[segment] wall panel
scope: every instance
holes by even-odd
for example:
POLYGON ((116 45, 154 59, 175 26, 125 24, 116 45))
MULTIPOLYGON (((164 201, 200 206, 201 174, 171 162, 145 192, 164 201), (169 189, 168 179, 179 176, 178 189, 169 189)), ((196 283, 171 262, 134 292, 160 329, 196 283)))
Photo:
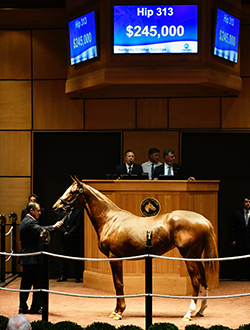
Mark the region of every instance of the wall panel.
POLYGON ((0 57, 0 63, 2 63, 0 73, 0 79, 31 79, 31 31, 11 30, 0 30, 0 50, 1 48, 0 57))
POLYGON ((249 61, 250 51, 250 40, 249 36, 250 32, 250 26, 248 25, 244 26, 241 26, 240 29, 240 38, 241 58, 240 57, 241 65, 241 75, 242 77, 246 76, 250 76, 250 65, 249 61))
POLYGON ((33 79, 66 79, 67 75, 67 56, 68 52, 67 45, 67 29, 63 30, 35 30, 32 32, 33 52, 33 79))
POLYGON ((34 81, 33 85, 34 87, 34 101, 33 112, 34 124, 33 122, 34 129, 61 129, 59 130, 68 129, 83 129, 83 100, 72 100, 65 94, 64 89, 65 81, 50 80, 52 81, 34 81))
POLYGON ((26 207, 27 203, 27 198, 30 193, 30 188, 31 178, 6 178, 2 177, 4 178, 0 178, 0 213, 5 214, 7 223, 9 219, 8 217, 10 213, 14 211, 17 214, 18 218, 17 222, 20 223, 21 219, 21 211, 26 207))
POLYGON ((0 81, 0 129, 31 129, 31 81, 0 81))
POLYGON ((137 102, 137 128, 139 129, 143 128, 146 129, 156 129, 167 128, 168 126, 168 100, 167 98, 161 99, 153 99, 147 98, 149 99, 138 99, 137 102))
POLYGON ((167 148, 173 148, 175 151, 177 163, 179 158, 179 136, 178 132, 164 131, 125 131, 123 137, 124 135, 123 144, 123 153, 122 157, 124 158, 124 152, 128 149, 132 149, 135 153, 135 163, 140 164, 148 160, 148 149, 154 147, 160 149, 160 161, 163 162, 163 151, 167 148))
POLYGON ((85 100, 85 128, 88 129, 135 129, 136 125, 135 104, 135 99, 111 99, 107 100, 101 99, 103 100, 85 100))
POLYGON ((0 176, 31 176, 31 133, 28 131, 0 131, 0 146, 1 144, 0 153, 0 157, 1 161, 0 166, 0 176))
POLYGON ((250 119, 249 115, 250 103, 250 96, 249 92, 250 86, 250 78, 243 78, 243 90, 239 96, 239 97, 226 98, 222 98, 221 114, 222 128, 230 128, 234 129, 243 128, 250 128, 250 119))
POLYGON ((220 128, 220 98, 176 98, 169 100, 169 128, 220 128))

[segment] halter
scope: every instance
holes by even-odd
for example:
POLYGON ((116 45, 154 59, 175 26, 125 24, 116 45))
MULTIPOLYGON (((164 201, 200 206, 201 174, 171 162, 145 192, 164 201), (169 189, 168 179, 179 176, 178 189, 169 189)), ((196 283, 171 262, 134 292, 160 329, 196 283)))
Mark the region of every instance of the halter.
POLYGON ((79 200, 79 199, 83 192, 83 184, 79 184, 81 185, 81 187, 78 191, 76 196, 72 198, 74 199, 67 201, 66 201, 62 198, 60 196, 59 201, 60 199, 63 204, 65 208, 66 212, 67 212, 71 209, 71 205, 76 201, 79 200))

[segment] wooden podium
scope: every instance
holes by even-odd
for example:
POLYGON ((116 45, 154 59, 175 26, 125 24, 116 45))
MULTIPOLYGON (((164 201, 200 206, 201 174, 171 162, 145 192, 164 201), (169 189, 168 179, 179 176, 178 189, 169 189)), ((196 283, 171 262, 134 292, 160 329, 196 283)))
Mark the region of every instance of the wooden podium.
MULTIPOLYGON (((152 197, 158 200, 160 207, 160 214, 168 213, 174 210, 185 210, 194 211, 203 215, 212 223, 217 236, 218 200, 219 181, 192 181, 190 182, 182 180, 165 181, 113 180, 85 180, 84 182, 103 193, 121 208, 129 211, 138 216, 143 216, 140 207, 143 200, 152 197)), ((183 295, 188 295, 192 293, 191 283, 184 261, 153 259, 153 293, 158 294, 183 295)), ((114 292, 112 276, 109 262, 105 261, 85 261, 84 280, 84 286, 108 292, 114 292)), ((145 293, 145 259, 134 261, 123 261, 124 289, 126 294, 136 294, 145 293)), ((85 257, 88 258, 106 258, 98 249, 98 242, 96 233, 85 211, 85 231, 84 235, 85 239, 85 257)), ((175 249, 165 254, 170 257, 181 257, 177 249, 175 249)), ((146 241, 146 230, 145 232, 145 243, 146 241)))

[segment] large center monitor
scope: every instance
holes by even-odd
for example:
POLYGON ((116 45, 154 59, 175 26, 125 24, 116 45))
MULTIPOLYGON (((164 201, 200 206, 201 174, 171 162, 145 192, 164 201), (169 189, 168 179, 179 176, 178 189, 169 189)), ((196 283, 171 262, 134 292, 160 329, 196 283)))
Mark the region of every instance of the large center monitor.
POLYGON ((198 53, 198 5, 114 5, 114 41, 113 50, 114 54, 119 54, 123 53, 130 54, 152 53, 156 54, 163 53, 198 53))
POLYGON ((97 30, 96 25, 95 12, 91 11, 85 15, 73 20, 68 23, 69 29, 70 56, 70 61, 71 65, 73 65, 93 58, 97 57, 97 38, 96 34, 97 30))
POLYGON ((217 8, 216 25, 215 29, 214 50, 214 55, 221 57, 232 62, 237 63, 238 57, 239 32, 240 24, 240 20, 224 11, 217 8))

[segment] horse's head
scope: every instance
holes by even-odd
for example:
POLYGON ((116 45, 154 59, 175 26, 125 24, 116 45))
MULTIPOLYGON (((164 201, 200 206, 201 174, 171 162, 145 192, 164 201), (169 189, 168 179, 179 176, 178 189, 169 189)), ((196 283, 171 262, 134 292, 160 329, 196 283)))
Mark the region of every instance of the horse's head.
POLYGON ((52 207, 53 211, 57 213, 68 212, 71 208, 75 206, 80 197, 83 193, 83 189, 84 185, 82 181, 79 180, 76 176, 74 177, 71 176, 74 182, 71 185, 57 201, 52 207))

